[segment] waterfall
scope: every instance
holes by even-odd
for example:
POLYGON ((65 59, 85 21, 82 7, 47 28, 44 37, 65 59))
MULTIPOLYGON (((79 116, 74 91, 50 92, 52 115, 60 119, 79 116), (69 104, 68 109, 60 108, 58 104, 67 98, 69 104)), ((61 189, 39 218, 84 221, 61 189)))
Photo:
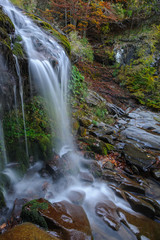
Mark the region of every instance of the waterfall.
POLYGON ((25 143, 26 153, 27 157, 29 157, 28 144, 26 130, 25 114, 24 108, 24 104, 23 91, 22 81, 21 77, 20 68, 17 57, 14 55, 14 57, 16 61, 16 69, 19 80, 19 87, 21 102, 22 109, 23 121, 24 131, 25 139, 25 143))
MULTIPOLYGON (((67 115, 67 83, 69 78, 70 68, 70 62, 64 50, 52 37, 48 35, 43 31, 26 16, 18 10, 7 0, 0 0, 0 5, 2 5, 3 9, 10 18, 14 24, 15 28, 15 34, 21 36, 24 48, 26 53, 28 57, 29 69, 29 74, 30 86, 34 85, 36 90, 45 98, 47 105, 48 113, 52 120, 54 119, 55 126, 56 136, 58 140, 56 144, 55 150, 60 156, 72 149, 72 139, 70 135, 70 126, 69 119, 67 115)), ((28 154, 28 149, 26 132, 25 123, 25 117, 23 99, 23 90, 21 77, 18 62, 16 57, 16 62, 17 72, 19 79, 20 89, 20 93, 23 115, 25 136, 26 148, 27 156, 28 154)), ((32 94, 32 88, 31 90, 31 96, 32 94)))
POLYGON ((0 121, 0 170, 1 170, 6 166, 7 162, 7 157, 5 145, 4 138, 3 125, 1 119, 0 121))

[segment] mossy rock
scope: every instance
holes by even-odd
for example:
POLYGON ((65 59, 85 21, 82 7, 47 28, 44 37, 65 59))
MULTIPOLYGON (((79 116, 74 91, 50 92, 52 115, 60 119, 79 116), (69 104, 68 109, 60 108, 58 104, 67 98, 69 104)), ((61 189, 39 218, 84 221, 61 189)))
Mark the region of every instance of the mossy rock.
POLYGON ((106 155, 109 153, 107 152, 113 150, 113 147, 114 149, 113 145, 104 143, 104 142, 98 139, 91 137, 81 137, 80 136, 79 141, 86 143, 86 149, 84 150, 91 151, 92 151, 98 154, 105 155, 106 155))
POLYGON ((22 57, 22 59, 25 55, 24 49, 22 44, 22 40, 20 36, 18 34, 16 38, 15 38, 12 51, 14 55, 16 55, 18 57, 22 57))
MULTIPOLYGON (((29 155, 33 155, 37 154, 37 158, 45 160, 50 158, 52 154, 52 150, 53 146, 52 137, 54 134, 54 124, 48 116, 47 113, 46 106, 44 103, 44 98, 40 97, 41 96, 36 96, 31 99, 31 101, 26 104, 24 104, 25 112, 26 133, 28 145, 29 155), (52 125, 53 131, 51 128, 52 125)), ((4 131, 6 146, 8 154, 10 161, 12 161, 12 159, 16 159, 17 162, 19 162, 21 167, 23 167, 22 171, 24 172, 28 165, 26 154, 25 137, 24 126, 23 115, 21 107, 16 110, 14 109, 8 113, 8 112, 4 115, 3 122, 4 131)))
POLYGON ((43 202, 41 202, 37 199, 26 203, 23 207, 22 209, 21 216, 23 220, 23 221, 27 222, 28 221, 36 224, 44 228, 44 229, 48 229, 47 223, 46 222, 44 218, 44 217, 41 216, 39 212, 40 209, 44 209, 44 210, 48 209, 49 202, 48 201, 43 199, 43 202))
POLYGON ((38 26, 42 28, 46 31, 52 34, 59 42, 65 49, 70 56, 71 51, 71 47, 69 42, 66 36, 55 29, 48 23, 43 20, 39 17, 33 14, 27 13, 26 13, 38 26))
POLYGON ((1 235, 0 236, 0 240, 36 240, 43 240, 41 239, 50 240, 62 240, 59 238, 57 238, 34 225, 34 224, 29 223, 26 223, 16 226, 10 230, 5 233, 1 235))
POLYGON ((9 34, 14 33, 15 29, 13 24, 9 17, 1 10, 3 9, 0 9, 0 42, 8 48, 10 49, 11 43, 10 37, 9 34))
POLYGON ((4 29, 5 29, 7 33, 13 33, 15 30, 14 26, 12 22, 8 16, 1 10, 3 9, 0 9, 0 26, 4 29))

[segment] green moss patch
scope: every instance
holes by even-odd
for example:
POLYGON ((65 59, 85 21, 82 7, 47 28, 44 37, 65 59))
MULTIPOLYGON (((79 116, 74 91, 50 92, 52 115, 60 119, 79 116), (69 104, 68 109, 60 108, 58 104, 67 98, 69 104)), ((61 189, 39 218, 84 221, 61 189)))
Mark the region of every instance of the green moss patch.
MULTIPOLYGON (((38 96, 33 98, 30 102, 24 105, 25 113, 26 134, 27 138, 29 151, 30 155, 35 155, 41 159, 47 159, 51 156, 52 152, 52 137, 54 133, 54 124, 48 116, 45 103, 43 98, 38 96)), ((3 121, 5 139, 7 151, 10 159, 16 159, 17 162, 22 163, 19 165, 24 166, 24 171, 27 167, 26 155, 25 146, 25 136, 23 116, 21 105, 17 110, 15 109, 5 114, 3 121)))
POLYGON ((47 223, 46 222, 44 218, 40 215, 39 210, 47 210, 48 208, 48 202, 46 201, 40 202, 37 200, 33 200, 27 203, 23 206, 21 216, 23 220, 23 221, 27 221, 37 224, 42 227, 46 229, 48 229, 47 223))

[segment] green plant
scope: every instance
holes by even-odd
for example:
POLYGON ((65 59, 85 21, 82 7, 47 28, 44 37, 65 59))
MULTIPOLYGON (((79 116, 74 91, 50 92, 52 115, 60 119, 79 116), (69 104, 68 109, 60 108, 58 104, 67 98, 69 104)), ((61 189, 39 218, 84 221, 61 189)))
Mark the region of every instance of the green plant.
POLYGON ((101 103, 103 104, 101 104, 97 107, 94 109, 94 113, 101 121, 105 121, 105 120, 107 116, 108 112, 106 108, 105 104, 101 103))
POLYGON ((80 58, 84 61, 93 62, 93 50, 87 39, 88 38, 83 37, 83 38, 80 37, 76 31, 71 31, 73 32, 70 32, 69 36, 71 47, 71 53, 75 55, 80 58))
MULTIPOLYGON (((52 148, 52 137, 53 135, 51 133, 55 134, 54 133, 54 124, 48 116, 47 113, 47 109, 45 105, 44 99, 41 97, 34 97, 30 103, 24 105, 25 111, 25 116, 26 134, 29 145, 30 147, 34 144, 38 145, 42 153, 42 155, 45 159, 50 153, 52 148), (51 129, 51 125, 53 126, 51 129)), ((22 110, 20 107, 19 109, 15 109, 5 115, 3 121, 5 136, 5 141, 7 144, 6 148, 7 147, 9 153, 10 151, 13 156, 13 152, 15 155, 17 150, 17 152, 19 161, 22 161, 24 159, 22 150, 18 150, 19 143, 20 141, 22 146, 25 145, 25 139, 24 122, 23 117, 22 110), (14 149, 16 144, 16 150, 14 149)))
POLYGON ((156 75, 156 68, 152 66, 153 59, 153 55, 145 56, 145 50, 143 55, 139 58, 131 63, 130 65, 122 66, 118 76, 120 80, 122 85, 126 85, 128 88, 132 93, 140 102, 141 103, 153 108, 160 109, 160 80, 158 75, 156 75))
POLYGON ((73 67, 72 65, 72 71, 71 78, 69 84, 69 89, 71 93, 74 97, 78 97, 82 100, 83 100, 87 92, 87 86, 84 80, 84 76, 79 72, 78 68, 74 65, 73 67))
POLYGON ((37 224, 46 229, 48 229, 48 226, 46 221, 44 217, 42 216, 41 215, 38 210, 47 210, 49 205, 47 201, 46 202, 42 202, 42 203, 37 200, 31 200, 31 201, 25 204, 22 208, 21 216, 23 220, 24 221, 31 222, 37 224))

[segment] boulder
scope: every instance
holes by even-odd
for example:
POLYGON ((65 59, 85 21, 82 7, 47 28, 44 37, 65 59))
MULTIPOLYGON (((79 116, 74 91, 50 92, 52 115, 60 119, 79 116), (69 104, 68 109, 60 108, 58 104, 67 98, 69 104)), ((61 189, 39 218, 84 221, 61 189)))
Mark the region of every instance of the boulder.
POLYGON ((160 204, 155 200, 151 198, 143 196, 139 196, 141 199, 147 202, 153 206, 155 210, 155 215, 158 217, 160 217, 160 204))
POLYGON ((139 197, 134 195, 134 194, 128 192, 124 192, 126 197, 126 198, 130 204, 133 209, 134 210, 143 214, 149 217, 153 218, 155 215, 155 208, 149 203, 143 200, 139 197))
POLYGON ((137 127, 133 126, 130 126, 125 129, 125 130, 121 132, 121 135, 129 139, 131 139, 139 143, 142 147, 146 148, 150 148, 155 150, 159 150, 160 142, 160 137, 158 135, 154 134, 151 133, 137 127))
POLYGON ((79 178, 81 181, 90 182, 92 183, 94 180, 93 175, 91 173, 87 172, 80 172, 79 174, 79 178))
POLYGON ((129 229, 136 235, 136 239, 153 239, 158 240, 160 235, 160 223, 156 222, 149 218, 145 216, 139 215, 138 216, 128 212, 122 209, 118 209, 118 213, 122 222, 126 225, 128 229, 129 229))
POLYGON ((72 191, 74 190, 70 191, 68 195, 67 195, 69 200, 73 203, 76 204, 82 204, 84 200, 85 196, 85 192, 81 191, 72 191))
POLYGON ((49 229, 49 230, 57 232, 58 236, 62 239, 68 240, 73 239, 89 240, 92 239, 92 235, 90 225, 87 217, 82 207, 77 205, 72 204, 66 201, 57 202, 52 204, 47 201, 48 200, 42 199, 37 199, 39 200, 34 200, 28 203, 23 206, 22 217, 25 221, 26 217, 28 221, 32 221, 37 224, 49 229))
POLYGON ((120 185, 120 189, 121 188, 124 190, 131 191, 129 192, 134 192, 142 194, 145 194, 145 188, 135 181, 129 178, 123 174, 120 174, 121 180, 122 180, 120 185))
POLYGON ((125 156, 127 162, 128 162, 132 165, 134 165, 138 167, 140 169, 144 171, 147 171, 156 161, 155 157, 149 154, 144 150, 140 148, 135 145, 128 143, 124 146, 123 152, 125 156))
POLYGON ((34 225, 35 224, 29 223, 23 223, 25 224, 18 225, 13 228, 5 233, 1 235, 0 236, 0 240, 36 240, 43 240, 41 239, 50 240, 60 240, 60 238, 55 237, 52 235, 51 235, 43 230, 34 225))
POLYGON ((117 208, 115 204, 109 200, 106 201, 101 203, 102 202, 97 203, 95 209, 95 210, 98 216, 102 217, 104 222, 108 224, 108 226, 117 231, 118 231, 121 225, 120 222, 119 217, 116 210, 117 210, 117 208))
POLYGON ((91 90, 88 90, 86 100, 87 104, 89 104, 91 106, 97 106, 103 103, 106 103, 106 100, 97 93, 91 90))

